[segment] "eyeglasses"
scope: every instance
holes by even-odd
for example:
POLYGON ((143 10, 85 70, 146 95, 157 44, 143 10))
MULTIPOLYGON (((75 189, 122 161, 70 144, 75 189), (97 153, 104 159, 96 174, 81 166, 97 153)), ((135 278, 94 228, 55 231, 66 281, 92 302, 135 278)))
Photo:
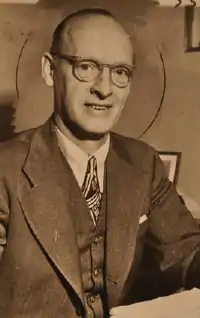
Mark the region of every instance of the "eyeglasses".
POLYGON ((51 53, 54 58, 59 58, 65 60, 71 64, 73 69, 72 70, 74 76, 80 81, 86 82, 90 82, 94 81, 100 76, 102 72, 104 67, 108 67, 110 72, 111 79, 114 85, 115 85, 120 88, 125 88, 131 80, 133 72, 133 66, 128 65, 124 64, 103 64, 96 60, 83 58, 81 57, 75 56, 65 55, 58 53, 51 53))

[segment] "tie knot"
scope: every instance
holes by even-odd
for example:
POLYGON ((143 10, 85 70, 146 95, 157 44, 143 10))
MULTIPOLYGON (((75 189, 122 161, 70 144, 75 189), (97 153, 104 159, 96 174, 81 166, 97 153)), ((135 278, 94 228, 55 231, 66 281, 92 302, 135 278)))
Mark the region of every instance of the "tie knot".
POLYGON ((95 156, 92 156, 88 161, 89 171, 93 171, 97 169, 97 160, 95 156))

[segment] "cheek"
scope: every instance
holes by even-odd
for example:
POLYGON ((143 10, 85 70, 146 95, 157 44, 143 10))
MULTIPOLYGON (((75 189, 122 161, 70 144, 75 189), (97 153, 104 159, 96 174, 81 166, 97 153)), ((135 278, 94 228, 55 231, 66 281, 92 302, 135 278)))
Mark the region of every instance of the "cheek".
POLYGON ((88 95, 89 95, 90 89, 88 86, 88 83, 79 82, 75 80, 70 80, 69 82, 68 80, 68 85, 66 85, 66 99, 68 103, 69 104, 73 104, 73 107, 78 107, 82 105, 83 105, 86 100, 88 95))
POLYGON ((115 103, 118 108, 122 108, 126 102, 129 92, 129 89, 118 89, 113 92, 114 93, 114 97, 115 103))

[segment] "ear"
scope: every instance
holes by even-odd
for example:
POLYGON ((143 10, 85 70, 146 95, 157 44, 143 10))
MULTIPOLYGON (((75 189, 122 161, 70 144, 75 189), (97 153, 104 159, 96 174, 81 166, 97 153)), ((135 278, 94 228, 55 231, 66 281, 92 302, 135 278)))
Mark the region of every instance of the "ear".
POLYGON ((52 87, 54 85, 53 78, 53 70, 52 57, 50 53, 46 52, 43 56, 41 61, 42 71, 42 76, 45 81, 47 85, 48 86, 52 87))

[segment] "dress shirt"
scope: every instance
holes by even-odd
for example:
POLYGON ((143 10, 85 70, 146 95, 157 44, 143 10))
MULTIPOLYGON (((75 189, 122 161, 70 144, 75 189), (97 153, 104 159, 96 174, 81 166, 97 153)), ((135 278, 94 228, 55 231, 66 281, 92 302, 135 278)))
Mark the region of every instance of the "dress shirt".
POLYGON ((110 142, 110 138, 109 134, 104 144, 94 153, 89 156, 89 155, 68 138, 66 136, 59 128, 56 124, 55 128, 57 139, 58 145, 61 151, 68 162, 80 187, 82 186, 84 179, 87 167, 88 161, 91 156, 95 156, 97 160, 97 170, 100 189, 100 192, 103 193, 104 175, 104 164, 108 153, 110 142))

